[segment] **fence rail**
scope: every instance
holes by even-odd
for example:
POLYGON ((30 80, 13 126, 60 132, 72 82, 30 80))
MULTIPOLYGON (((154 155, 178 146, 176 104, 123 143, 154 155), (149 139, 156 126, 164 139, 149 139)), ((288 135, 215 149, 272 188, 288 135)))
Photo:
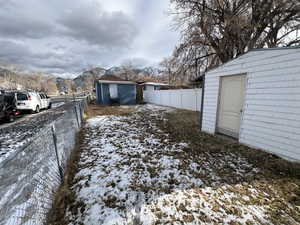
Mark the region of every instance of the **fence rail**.
POLYGON ((151 103, 160 105, 173 107, 177 108, 190 110, 197 111, 201 111, 201 103, 202 89, 179 89, 177 90, 160 90, 148 91, 144 91, 144 101, 148 103, 151 103))
POLYGON ((66 106, 65 113, 60 117, 49 125, 45 126, 42 131, 35 135, 31 142, 17 151, 14 156, 7 159, 0 163, 0 225, 39 225, 44 224, 47 214, 52 205, 54 194, 56 190, 62 182, 62 176, 66 167, 67 161, 76 142, 76 134, 82 125, 83 119, 82 114, 87 104, 87 99, 74 102, 66 106))
POLYGON ((93 99, 93 96, 90 94, 86 92, 82 92, 84 93, 77 94, 67 95, 51 96, 50 95, 52 103, 67 102, 78 100, 82 99, 82 100, 86 99, 91 100, 93 99))

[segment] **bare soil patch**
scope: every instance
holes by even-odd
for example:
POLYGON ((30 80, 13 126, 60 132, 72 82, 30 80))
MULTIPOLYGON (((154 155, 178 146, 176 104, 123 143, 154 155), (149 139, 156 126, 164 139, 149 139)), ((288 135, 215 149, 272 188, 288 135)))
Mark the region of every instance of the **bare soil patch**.
POLYGON ((125 115, 136 111, 134 108, 126 107, 111 106, 93 105, 89 105, 89 106, 86 113, 87 117, 88 118, 97 117, 95 116, 112 115, 125 115))

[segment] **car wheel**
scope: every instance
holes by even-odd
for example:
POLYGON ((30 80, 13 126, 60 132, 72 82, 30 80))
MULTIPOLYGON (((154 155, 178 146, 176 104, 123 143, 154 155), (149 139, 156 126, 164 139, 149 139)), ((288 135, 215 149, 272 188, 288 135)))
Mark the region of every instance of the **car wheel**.
POLYGON ((48 109, 51 109, 52 108, 52 104, 50 103, 48 107, 48 109))
POLYGON ((13 115, 8 115, 6 119, 8 123, 9 122, 14 122, 15 120, 15 116, 13 115))
POLYGON ((38 105, 36 107, 35 113, 39 113, 40 111, 40 109, 38 105))

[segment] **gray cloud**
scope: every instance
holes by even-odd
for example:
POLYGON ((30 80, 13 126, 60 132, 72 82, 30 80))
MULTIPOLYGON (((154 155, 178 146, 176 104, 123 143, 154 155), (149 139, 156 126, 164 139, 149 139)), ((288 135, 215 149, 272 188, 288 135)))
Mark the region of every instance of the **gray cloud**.
POLYGON ((1 37, 23 38, 33 38, 33 39, 46 37, 50 35, 54 32, 54 27, 52 24, 48 23, 45 21, 38 20, 35 18, 31 18, 27 16, 22 16, 10 14, 8 15, 1 15, 0 13, 0 33, 1 37))
POLYGON ((100 66, 109 67, 125 63, 129 60, 133 61, 137 65, 151 65, 170 54, 176 41, 174 34, 169 32, 166 27, 167 20, 163 14, 167 4, 163 1, 157 0, 150 1, 142 0, 125 0, 121 2, 117 0, 66 0, 39 1, 33 0, 22 1, 18 0, 0 0, 0 61, 15 64, 19 64, 28 71, 39 71, 48 73, 75 74, 80 72, 84 69, 93 66, 100 66))
POLYGON ((86 5, 79 8, 72 9, 60 19, 57 21, 65 27, 63 33, 75 39, 87 41, 88 43, 108 47, 118 47, 122 46, 124 47, 129 46, 137 35, 137 29, 133 21, 125 14, 121 12, 105 12, 103 9, 95 7, 92 5, 86 5))
POLYGON ((151 65, 149 61, 147 59, 140 57, 136 57, 132 58, 126 58, 120 63, 123 65, 131 65, 138 68, 141 67, 149 66, 151 65))
POLYGON ((14 62, 15 64, 26 65, 28 69, 36 70, 40 70, 46 72, 58 71, 63 72, 72 68, 72 70, 79 70, 80 66, 79 59, 75 60, 68 53, 58 54, 54 52, 43 52, 37 53, 33 52, 24 44, 19 43, 10 41, 5 41, 1 40, 0 43, 1 48, 0 55, 0 61, 6 62, 14 62))
POLYGON ((7 8, 9 7, 14 5, 14 4, 13 0, 0 0, 1 9, 2 8, 8 9, 7 8))
POLYGON ((0 36, 3 38, 28 38, 37 39, 44 38, 54 33, 55 28, 55 24, 50 21, 48 15, 41 15, 40 9, 34 5, 30 5, 34 3, 29 0, 25 2, 21 1, 12 0, 0 1, 1 6, 0 11, 0 36))
POLYGON ((12 62, 16 64, 22 64, 26 63, 26 58, 32 54, 28 47, 25 47, 27 46, 15 42, 4 40, 0 40, 1 51, 0 52, 0 60, 8 62, 12 62))

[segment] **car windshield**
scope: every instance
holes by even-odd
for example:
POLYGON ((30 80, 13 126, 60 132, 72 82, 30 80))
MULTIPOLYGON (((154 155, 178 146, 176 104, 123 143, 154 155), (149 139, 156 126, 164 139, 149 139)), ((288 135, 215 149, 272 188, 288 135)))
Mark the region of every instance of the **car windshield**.
POLYGON ((28 100, 27 94, 22 93, 18 93, 17 96, 17 100, 21 101, 28 100))

